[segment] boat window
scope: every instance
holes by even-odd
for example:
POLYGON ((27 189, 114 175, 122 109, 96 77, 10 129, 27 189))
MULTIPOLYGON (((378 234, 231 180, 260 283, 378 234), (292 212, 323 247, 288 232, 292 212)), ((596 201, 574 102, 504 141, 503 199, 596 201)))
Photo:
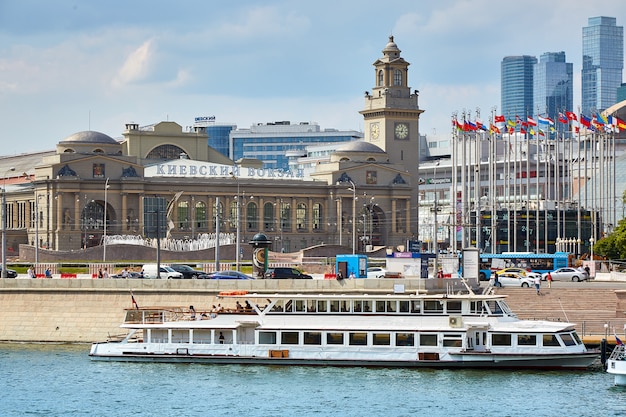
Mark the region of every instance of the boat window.
POLYGON ((304 332, 304 344, 307 345, 321 345, 321 332, 304 332))
POLYGON ((333 312, 338 312, 339 310, 339 300, 331 300, 330 303, 330 311, 333 312))
POLYGON ((376 300, 375 302, 376 312, 385 312, 385 301, 381 300, 376 300))
POLYGON ((438 300, 424 300, 424 313, 443 313, 443 304, 438 300))
POLYGON ((495 346, 511 346, 511 334, 492 334, 492 345, 495 346))
POLYGON ((298 312, 304 312, 305 310, 306 301, 304 300, 295 300, 295 311, 298 312))
POLYGON ((367 345, 367 333, 365 332, 352 332, 350 333, 349 334, 349 344, 352 345, 367 345))
POLYGON ((412 333, 397 333, 396 336, 396 346, 414 346, 414 334, 412 333))
POLYGON ((437 334, 420 334, 419 338, 419 342, 420 346, 437 346, 437 334))
POLYGON ((517 337, 517 342, 518 346, 536 346, 537 342, 537 338, 536 335, 523 334, 519 334, 517 337))
POLYGON ((574 339, 578 345, 584 344, 583 343, 582 341, 576 332, 572 332, 571 334, 574 339))
POLYGON ((284 344, 299 344, 299 333, 297 332, 281 332, 281 343, 284 344))
POLYGON ((408 313, 409 311, 409 305, 410 305, 409 301, 405 300, 401 301, 399 301, 399 311, 403 313, 408 313))
POLYGON ((309 312, 316 312, 316 303, 315 301, 311 301, 307 310, 309 312))
POLYGON ((342 312, 350 312, 350 303, 351 302, 343 300, 345 301, 341 301, 340 305, 341 311, 342 312))
POLYGON ((443 337, 443 346, 446 347, 462 347, 462 334, 444 334, 443 337))
POLYGON ((498 315, 503 313, 498 302, 495 300, 487 300, 486 303, 491 313, 491 314, 498 315))
POLYGON ((561 345, 560 344, 555 334, 544 334, 542 338, 543 342, 543 346, 555 346, 559 347, 561 345))
POLYGON ((189 330, 185 329, 186 330, 174 330, 176 329, 172 330, 171 343, 188 343, 190 339, 189 338, 189 330))
POLYGON ((576 341, 573 339, 572 335, 568 333, 569 334, 560 334, 561 338, 566 346, 571 346, 576 345, 576 341))
POLYGON ((293 300, 287 300, 285 303, 284 312, 292 312, 293 304, 293 300))
POLYGON ((193 343, 196 344, 210 344, 211 342, 211 331, 209 330, 204 330, 196 329, 193 333, 193 343))
POLYGON ((363 303, 363 312, 371 312, 372 310, 372 302, 369 300, 364 300, 363 303))
POLYGON ((470 313, 473 314, 486 314, 486 310, 483 305, 483 301, 471 301, 470 304, 470 313))
POLYGON ((330 345, 343 345, 344 343, 344 334, 339 332, 331 332, 327 333, 327 344, 330 345))
POLYGON ((167 343, 168 337, 167 330, 165 329, 150 329, 151 333, 150 341, 153 343, 167 343))
POLYGON ((355 300, 353 306, 353 311, 356 312, 362 312, 362 305, 361 301, 355 300))
POLYGON ((373 345, 390 345, 390 334, 388 333, 374 333, 373 336, 373 345))
POLYGON ((273 309, 272 307, 272 311, 281 312, 284 310, 284 300, 277 300, 275 303, 273 309))
POLYGON ((396 312, 396 301, 394 300, 392 301, 387 301, 387 312, 396 312))
POLYGON ((259 333, 259 344, 276 344, 276 332, 262 331, 260 332, 259 333))
POLYGON ((413 300, 411 303, 411 312, 419 314, 421 311, 421 301, 419 300, 413 300))
POLYGON ((318 300, 317 303, 317 311, 319 312, 323 312, 323 313, 327 312, 327 301, 325 300, 318 300))
POLYGON ((448 300, 446 304, 446 309, 447 313, 461 313, 462 311, 462 302, 459 300, 448 300))

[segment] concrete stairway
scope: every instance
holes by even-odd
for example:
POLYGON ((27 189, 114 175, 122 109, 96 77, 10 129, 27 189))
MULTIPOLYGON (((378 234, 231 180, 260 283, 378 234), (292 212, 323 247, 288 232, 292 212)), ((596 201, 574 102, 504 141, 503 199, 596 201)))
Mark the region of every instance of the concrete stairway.
POLYGON ((613 333, 623 337, 626 321, 626 316, 622 310, 620 301, 615 289, 583 288, 549 288, 542 286, 541 295, 536 295, 534 288, 499 288, 494 291, 498 294, 504 294, 508 295, 507 303, 518 316, 523 319, 535 319, 576 323, 576 328, 579 334, 584 337, 591 336, 604 337, 609 336, 608 340, 613 341, 613 333))

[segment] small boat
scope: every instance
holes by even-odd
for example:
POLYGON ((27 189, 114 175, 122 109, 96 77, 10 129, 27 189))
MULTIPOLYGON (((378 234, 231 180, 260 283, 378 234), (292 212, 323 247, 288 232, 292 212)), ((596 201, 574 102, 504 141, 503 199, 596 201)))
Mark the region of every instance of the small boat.
POLYGON ((617 338, 617 342, 615 347, 612 352, 607 361, 607 372, 614 375, 614 385, 621 386, 626 386, 626 346, 617 338))
POLYGON ((599 351, 587 349, 571 323, 519 319, 506 304, 506 295, 478 294, 461 294, 248 294, 244 292, 228 292, 220 295, 222 302, 232 304, 237 300, 237 307, 230 310, 159 307, 127 308, 121 327, 129 332, 122 340, 93 343, 89 356, 94 360, 239 364, 364 366, 453 368, 562 369, 586 369, 599 358, 599 351))

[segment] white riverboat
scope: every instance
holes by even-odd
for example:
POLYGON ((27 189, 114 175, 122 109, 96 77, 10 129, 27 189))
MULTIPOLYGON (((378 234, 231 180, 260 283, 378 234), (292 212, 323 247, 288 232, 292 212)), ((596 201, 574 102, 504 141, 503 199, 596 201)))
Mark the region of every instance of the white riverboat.
POLYGON ((626 386, 626 347, 623 343, 619 342, 615 347, 612 352, 607 361, 607 372, 614 375, 614 385, 621 386, 626 386))
POLYGON ((223 295, 223 303, 239 301, 248 307, 218 312, 211 308, 128 308, 122 326, 128 333, 123 340, 93 343, 89 356, 95 360, 241 364, 433 367, 462 368, 587 369, 599 356, 599 352, 586 348, 571 323, 544 321, 520 320, 505 302, 506 295, 470 293, 464 294, 251 294, 223 295))

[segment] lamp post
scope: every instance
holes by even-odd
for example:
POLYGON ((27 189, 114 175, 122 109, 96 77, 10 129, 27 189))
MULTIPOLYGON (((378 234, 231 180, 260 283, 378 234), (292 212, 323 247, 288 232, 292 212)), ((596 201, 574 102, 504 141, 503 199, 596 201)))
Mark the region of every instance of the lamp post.
POLYGON ((589 239, 590 244, 590 248, 591 260, 593 263, 594 259, 594 246, 595 240, 593 236, 592 235, 589 239))
POLYGON ((15 167, 10 167, 5 173, 3 179, 2 202, 2 265, 1 278, 7 278, 6 267, 6 230, 7 226, 6 224, 7 220, 6 207, 6 177, 9 172, 15 171, 15 167))
POLYGON ((107 236, 107 208, 108 204, 107 199, 107 191, 109 187, 109 179, 108 176, 105 182, 104 193, 104 212, 103 235, 103 263, 107 262, 106 261, 107 236))
POLYGON ((434 277, 439 277, 438 252, 438 200, 437 196, 436 175, 437 166, 439 165, 439 161, 437 161, 434 167, 434 184, 435 188, 434 197, 434 205, 433 209, 434 213, 434 251, 435 255, 434 260, 434 277))
POLYGON ((238 178, 231 171, 231 176, 237 183, 236 207, 236 270, 239 271, 240 269, 240 184, 238 178))
POLYGON ((24 177, 30 182, 33 187, 35 203, 34 204, 35 214, 33 217, 31 214, 31 222, 34 218, 35 226, 35 272, 37 272, 38 262, 39 233, 39 212, 38 201, 40 196, 36 195, 36 190, 34 182, 26 172, 21 175, 24 177))

